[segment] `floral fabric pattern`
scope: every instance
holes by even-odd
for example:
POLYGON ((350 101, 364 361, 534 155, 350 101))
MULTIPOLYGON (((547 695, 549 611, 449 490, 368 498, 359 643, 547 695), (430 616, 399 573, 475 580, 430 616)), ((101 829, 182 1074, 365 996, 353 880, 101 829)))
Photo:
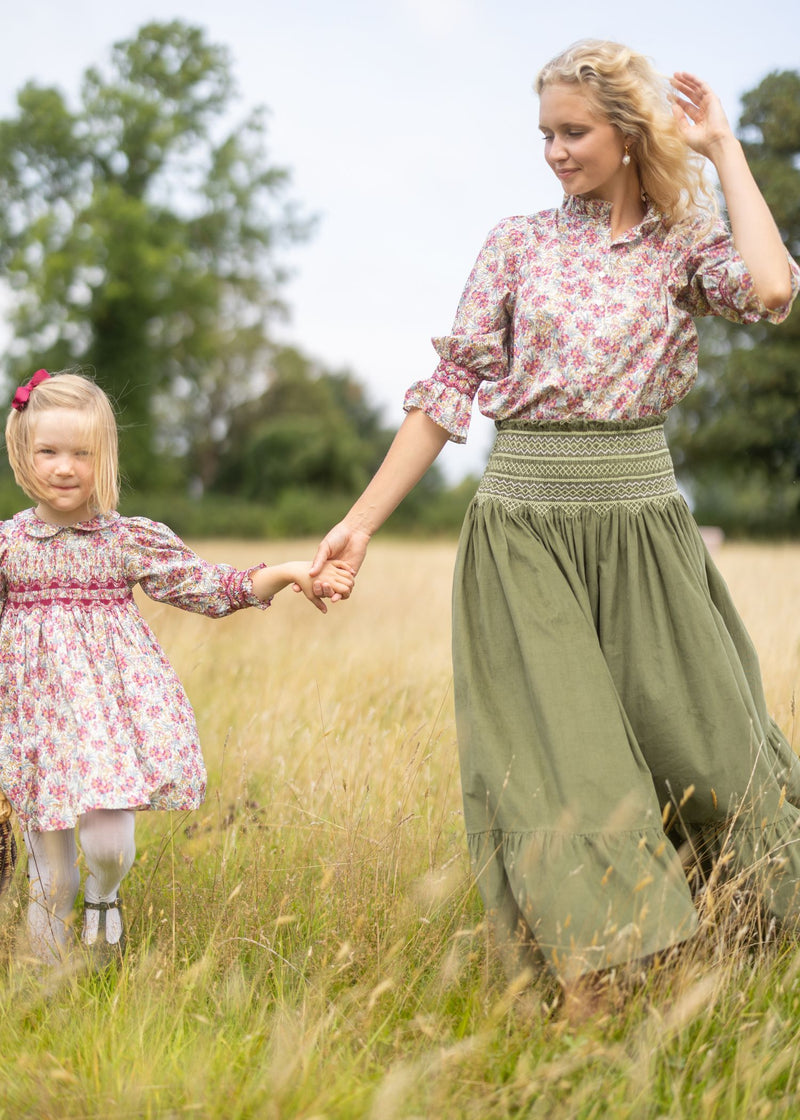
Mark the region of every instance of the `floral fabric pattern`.
POLYGON ((748 269, 733 245, 731 234, 720 220, 705 230, 698 222, 667 227, 651 207, 640 224, 612 240, 609 203, 572 196, 558 209, 504 219, 489 233, 462 295, 451 335, 432 339, 440 360, 433 376, 412 385, 405 397, 404 409, 421 408, 457 442, 465 442, 475 396, 482 413, 493 420, 632 420, 663 414, 688 392, 696 378, 698 345, 693 318, 714 314, 739 322, 783 321, 800 286, 800 267, 789 257, 793 298, 781 308, 769 310, 757 296, 748 269))
POLYGON ((153 599, 216 618, 248 606, 266 607, 252 590, 252 572, 201 560, 166 526, 141 518, 123 518, 115 512, 67 528, 45 524, 29 509, 0 524, 0 783, 24 827, 42 831, 74 827, 81 813, 100 808, 187 810, 201 805, 205 792, 206 776, 193 711, 177 676, 132 598, 136 583, 153 599))

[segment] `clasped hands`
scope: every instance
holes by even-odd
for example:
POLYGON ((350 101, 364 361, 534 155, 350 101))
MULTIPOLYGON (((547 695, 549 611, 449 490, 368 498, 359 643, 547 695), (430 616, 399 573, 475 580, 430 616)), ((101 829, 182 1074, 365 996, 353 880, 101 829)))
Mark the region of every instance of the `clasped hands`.
POLYGON ((333 602, 350 598, 355 578, 364 559, 370 536, 367 532, 353 528, 343 521, 333 527, 321 542, 309 572, 314 593, 320 599, 328 598, 333 602), (341 582, 330 579, 330 567, 332 563, 344 564, 352 576, 349 586, 341 586, 341 582))

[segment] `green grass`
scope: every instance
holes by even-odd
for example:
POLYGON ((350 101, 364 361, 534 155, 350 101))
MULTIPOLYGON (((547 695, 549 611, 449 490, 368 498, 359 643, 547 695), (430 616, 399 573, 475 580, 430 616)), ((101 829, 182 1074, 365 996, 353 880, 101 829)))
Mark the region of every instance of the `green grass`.
MULTIPOLYGON (((155 606, 147 610, 193 699, 210 767, 209 795, 204 809, 189 815, 141 814, 137 828, 138 859, 124 886, 131 949, 118 973, 41 975, 19 960, 14 946, 25 902, 22 865, 4 902, 0 927, 0 1118, 206 1117, 326 1120, 596 1118, 736 1120, 800 1115, 800 951, 790 937, 760 938, 750 916, 732 907, 727 886, 714 895, 720 914, 681 956, 652 969, 615 1012, 572 1028, 557 1014, 557 987, 545 977, 509 987, 493 954, 468 867, 461 817, 448 662, 448 586, 452 546, 376 544, 354 599, 323 620, 286 591, 265 616, 252 611, 216 624, 155 606)), ((218 545, 219 557, 247 564, 253 549, 218 545)), ((784 622, 784 649, 798 644, 791 620, 784 622)), ((294 548, 273 546, 268 553, 283 560, 294 548)))

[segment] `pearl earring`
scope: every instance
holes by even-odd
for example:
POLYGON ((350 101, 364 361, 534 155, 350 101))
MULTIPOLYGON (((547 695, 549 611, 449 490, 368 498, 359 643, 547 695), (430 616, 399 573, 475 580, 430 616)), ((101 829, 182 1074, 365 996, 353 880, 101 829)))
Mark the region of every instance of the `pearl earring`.
POLYGON ((631 157, 629 153, 629 149, 627 143, 625 146, 625 151, 621 161, 623 166, 628 167, 631 162, 631 157))

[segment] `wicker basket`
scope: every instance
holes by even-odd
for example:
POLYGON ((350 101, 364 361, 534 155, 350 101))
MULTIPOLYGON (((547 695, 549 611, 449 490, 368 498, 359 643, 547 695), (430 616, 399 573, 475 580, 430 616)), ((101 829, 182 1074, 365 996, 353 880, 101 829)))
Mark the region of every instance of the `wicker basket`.
POLYGON ((10 803, 0 791, 0 896, 6 889, 13 874, 17 856, 17 848, 12 826, 11 815, 12 811, 10 803))

